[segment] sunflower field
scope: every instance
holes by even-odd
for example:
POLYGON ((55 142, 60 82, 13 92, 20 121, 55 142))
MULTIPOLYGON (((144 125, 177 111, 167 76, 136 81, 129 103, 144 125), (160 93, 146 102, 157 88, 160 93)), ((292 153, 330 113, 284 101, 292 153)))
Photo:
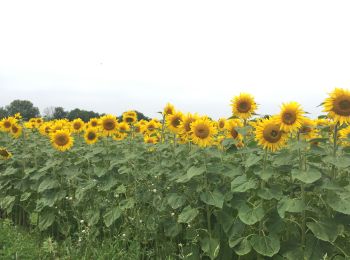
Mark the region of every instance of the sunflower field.
POLYGON ((232 117, 214 120, 207 116, 180 112, 169 102, 160 114, 162 119, 138 120, 135 111, 125 112, 121 121, 111 114, 85 122, 80 119, 45 121, 41 118, 33 118, 24 123, 19 113, 0 121, 0 218, 9 219, 28 230, 36 230, 42 238, 47 238, 58 243, 68 240, 75 246, 93 247, 106 240, 119 241, 121 250, 134 250, 141 259, 350 259, 350 90, 335 88, 322 103, 325 113, 317 118, 309 118, 298 102, 283 103, 277 115, 263 117, 256 114, 258 107, 252 94, 242 93, 231 100, 232 117))

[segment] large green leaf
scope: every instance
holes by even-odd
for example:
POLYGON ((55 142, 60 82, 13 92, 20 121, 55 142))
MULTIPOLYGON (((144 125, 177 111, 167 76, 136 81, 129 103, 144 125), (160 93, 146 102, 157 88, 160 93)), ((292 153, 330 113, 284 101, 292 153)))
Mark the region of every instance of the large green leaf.
POLYGON ((314 182, 320 179, 321 177, 321 172, 316 169, 311 168, 306 171, 302 171, 297 169, 292 170, 292 177, 295 179, 297 179, 304 183, 309 184, 314 182))
POLYGON ((328 220, 322 220, 324 221, 316 222, 311 222, 305 223, 308 225, 307 226, 318 239, 329 242, 334 242, 340 234, 342 234, 344 230, 344 226, 335 222, 336 221, 328 220))
POLYGON ((302 212, 305 208, 305 205, 302 200, 298 199, 282 198, 278 203, 277 208, 278 214, 279 214, 281 218, 285 218, 285 212, 298 213, 302 212))
POLYGON ((174 209, 176 209, 184 205, 186 201, 186 199, 183 195, 179 195, 176 193, 170 193, 168 196, 167 201, 170 206, 174 209))
POLYGON ((280 242, 277 236, 269 235, 268 236, 256 235, 256 234, 251 237, 250 242, 251 245, 255 251, 261 255, 271 257, 278 253, 280 249, 280 242))
POLYGON ((182 230, 182 225, 176 222, 172 221, 166 221, 164 224, 164 232, 167 237, 172 237, 172 238, 177 236, 182 230))
POLYGON ((55 214, 51 211, 44 211, 39 215, 39 219, 38 226, 40 230, 41 231, 45 230, 51 226, 54 223, 55 219, 55 214))
POLYGON ((345 192, 338 192, 337 194, 332 192, 329 192, 326 198, 326 201, 329 206, 334 210, 341 213, 345 214, 350 215, 350 192, 345 192))
POLYGON ((99 209, 88 209, 90 210, 86 211, 85 215, 85 219, 86 219, 88 224, 91 226, 93 226, 97 224, 100 218, 100 213, 99 209))
POLYGON ((51 189, 59 187, 59 182, 51 177, 48 177, 44 179, 40 184, 38 188, 38 191, 39 193, 49 189, 51 189))
POLYGON ((191 180, 193 177, 201 175, 206 171, 206 169, 204 165, 203 165, 199 167, 193 166, 188 169, 185 175, 180 176, 176 181, 176 182, 181 183, 185 183, 191 180))
POLYGON ((258 156, 252 153, 252 155, 251 153, 245 162, 245 167, 248 168, 252 166, 257 164, 261 159, 262 161, 262 156, 258 156))
POLYGON ((103 217, 105 225, 108 227, 110 227, 114 222, 116 220, 120 217, 122 212, 119 206, 116 206, 107 211, 103 217))
POLYGON ((16 196, 7 196, 3 198, 1 198, 0 203, 0 208, 4 209, 9 213, 10 213, 12 209, 16 199, 16 196))
POLYGON ((242 175, 235 178, 231 183, 231 191, 234 192, 243 192, 247 191, 251 189, 255 189, 257 187, 258 183, 256 179, 247 179, 246 175, 242 175))
POLYGON ((212 205, 216 207, 221 208, 223 207, 224 199, 224 194, 216 190, 212 192, 210 191, 208 191, 201 193, 200 198, 203 202, 209 205, 212 205))
POLYGON ((238 209, 238 215, 241 221, 246 224, 248 225, 252 225, 263 219, 265 213, 261 203, 255 206, 248 206, 248 205, 244 203, 240 205, 238 209))
POLYGON ((217 239, 211 237, 206 237, 202 239, 201 240, 201 247, 203 251, 206 255, 210 257, 210 259, 214 259, 218 256, 220 249, 220 241, 217 239))
POLYGON ((179 215, 178 218, 178 222, 181 223, 190 223, 199 213, 199 211, 195 208, 190 207, 192 206, 186 206, 179 215))
POLYGON ((322 159, 323 162, 328 163, 337 167, 338 168, 348 168, 350 165, 350 158, 349 156, 335 157, 331 156, 327 156, 322 159))
POLYGON ((234 247, 234 250, 237 255, 242 256, 248 254, 250 252, 252 248, 250 243, 247 238, 242 238, 244 239, 239 239, 239 243, 233 243, 230 245, 236 244, 238 245, 234 247))

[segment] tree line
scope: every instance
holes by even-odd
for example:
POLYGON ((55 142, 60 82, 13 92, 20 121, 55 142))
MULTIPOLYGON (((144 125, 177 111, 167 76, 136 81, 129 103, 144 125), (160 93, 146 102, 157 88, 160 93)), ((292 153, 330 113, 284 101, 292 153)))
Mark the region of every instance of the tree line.
MULTIPOLYGON (((66 118, 70 120, 73 120, 77 118, 81 118, 84 122, 88 122, 91 118, 103 116, 104 113, 101 114, 97 112, 84 110, 82 109, 76 108, 72 110, 68 111, 61 107, 53 107, 55 106, 48 107, 43 110, 43 114, 41 115, 40 111, 31 101, 25 100, 14 100, 8 105, 4 107, 0 107, 0 119, 20 113, 24 120, 28 120, 31 118, 39 117, 43 117, 45 120, 49 120, 60 119, 66 118)), ((143 119, 148 120, 150 119, 142 113, 138 111, 135 111, 139 120, 143 119)), ((121 119, 121 116, 117 117, 121 119)))

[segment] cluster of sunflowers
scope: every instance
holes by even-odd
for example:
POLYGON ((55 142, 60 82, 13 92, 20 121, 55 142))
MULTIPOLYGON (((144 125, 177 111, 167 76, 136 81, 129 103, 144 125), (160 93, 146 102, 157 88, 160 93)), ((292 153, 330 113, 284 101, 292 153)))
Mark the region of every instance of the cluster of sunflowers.
MULTIPOLYGON (((244 147, 246 138, 255 139, 258 145, 270 151, 276 151, 287 145, 288 140, 295 138, 310 141, 323 137, 320 131, 321 127, 327 127, 338 136, 342 145, 350 145, 350 91, 344 89, 336 88, 323 103, 324 111, 328 115, 315 119, 306 118, 306 113, 296 101, 282 104, 280 112, 272 116, 260 117, 256 113, 258 107, 252 95, 246 93, 242 93, 231 100, 232 115, 229 119, 221 118, 217 121, 205 116, 177 111, 173 105, 168 103, 162 113, 162 120, 155 119, 149 120, 138 120, 136 111, 128 111, 123 114, 121 122, 113 115, 105 115, 99 118, 93 118, 87 123, 78 118, 72 121, 65 119, 49 121, 45 122, 42 118, 33 118, 21 125, 20 121, 21 117, 18 113, 12 117, 5 118, 0 121, 0 130, 9 133, 15 138, 20 137, 24 128, 38 131, 43 135, 49 137, 53 146, 60 151, 65 151, 71 148, 74 142, 74 135, 83 136, 87 144, 94 144, 101 138, 110 138, 119 141, 129 137, 133 139, 139 134, 146 143, 154 144, 168 140, 175 143, 192 143, 201 147, 214 146, 221 148, 224 139, 233 139, 237 148, 244 147), (242 134, 244 127, 246 132, 242 134)), ((11 157, 11 153, 4 148, 0 148, 0 157, 5 158, 11 157)))

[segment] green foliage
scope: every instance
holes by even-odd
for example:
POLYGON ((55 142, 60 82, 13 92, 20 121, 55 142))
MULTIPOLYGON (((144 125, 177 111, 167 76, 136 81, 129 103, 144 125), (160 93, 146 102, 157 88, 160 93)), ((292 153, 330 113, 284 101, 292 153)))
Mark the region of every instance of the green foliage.
POLYGON ((39 109, 36 107, 34 107, 33 103, 27 100, 15 100, 11 102, 6 108, 8 115, 12 115, 11 116, 17 113, 20 113, 24 121, 25 120, 29 120, 30 118, 39 117, 40 115, 39 109))

